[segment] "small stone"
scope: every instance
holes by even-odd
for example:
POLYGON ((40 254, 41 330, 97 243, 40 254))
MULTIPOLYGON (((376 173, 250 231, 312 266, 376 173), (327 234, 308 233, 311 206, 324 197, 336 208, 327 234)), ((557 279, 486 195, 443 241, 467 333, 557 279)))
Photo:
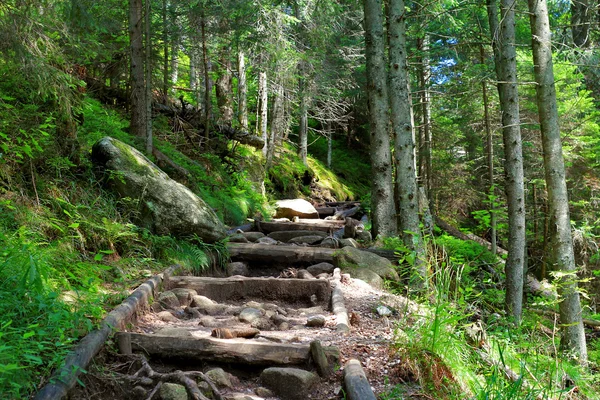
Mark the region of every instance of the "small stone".
POLYGON ((278 329, 278 330, 282 331, 286 331, 290 329, 289 323, 287 322, 283 322, 279 324, 278 329))
POLYGON ((383 305, 379 305, 376 309, 377 313, 381 316, 384 317, 392 315, 392 310, 391 310, 387 307, 383 305))
POLYGON ((245 304, 245 307, 248 307, 258 309, 262 309, 263 307, 264 306, 260 303, 255 301, 250 301, 245 304))
POLYGON ((276 314, 271 317, 271 319, 274 324, 279 326, 281 323, 288 322, 287 318, 279 314, 276 314))
POLYGON ((232 386, 231 380, 229 374, 225 372, 222 368, 215 368, 206 372, 205 375, 216 385, 221 388, 231 388, 232 386))
POLYGON ((270 238, 265 236, 257 240, 256 243, 258 243, 270 245, 275 245, 277 244, 277 240, 270 238))
POLYGON ((319 245, 321 247, 328 248, 332 248, 334 249, 339 247, 339 244, 337 239, 329 237, 325 238, 319 245))
POLYGON ((172 383, 163 383, 159 390, 160 399, 165 400, 187 400, 188 396, 185 388, 183 385, 172 383))
POLYGON ((193 297, 193 301, 191 305, 194 307, 199 307, 208 306, 216 304, 214 301, 204 296, 198 295, 194 296, 193 297))
POLYGON ((213 317, 211 316, 205 316, 201 318, 199 322, 199 325, 210 328, 218 327, 219 325, 218 321, 213 317))
POLYGON ((177 297, 174 292, 170 291, 166 291, 159 294, 158 299, 158 301, 163 308, 168 309, 175 309, 180 307, 181 305, 177 297))
POLYGON ((310 297, 310 299, 311 305, 316 306, 318 304, 317 297, 315 294, 312 294, 310 297))
POLYGON ((322 262, 317 264, 307 267, 307 269, 310 273, 314 275, 318 275, 322 273, 326 273, 330 274, 334 272, 335 267, 332 263, 322 262))
POLYGON ((177 298, 181 306, 185 307, 189 306, 192 302, 193 301, 193 297, 198 295, 198 294, 195 289, 181 288, 176 288, 171 290, 171 292, 173 292, 177 298))
POLYGON ((160 329, 154 334, 163 336, 182 337, 191 337, 193 336, 190 331, 184 328, 165 327, 160 329))
POLYGON ((319 379, 315 374, 301 369, 293 368, 284 368, 272 367, 264 370, 261 374, 260 378, 262 383, 267 387, 272 390, 280 397, 287 400, 306 400, 311 389, 317 383, 319 379))
POLYGON ((249 241, 245 236, 245 235, 238 233, 237 233, 230 236, 229 237, 229 242, 236 243, 248 243, 249 241))
POLYGON ((265 237, 265 234, 261 232, 244 232, 243 234, 249 242, 255 242, 261 238, 265 237))
POLYGON ((348 247, 348 246, 356 248, 360 247, 357 241, 351 238, 340 239, 340 247, 348 247))
POLYGON ((162 306, 157 302, 153 302, 150 307, 151 311, 155 313, 157 313, 163 310, 162 306))
POLYGON ((258 318, 251 323, 251 327, 254 328, 267 331, 272 329, 272 326, 269 320, 265 318, 258 318))
POLYGON ((263 316, 263 311, 259 309, 249 307, 244 309, 240 312, 240 313, 238 317, 241 322, 251 323, 260 318, 263 316))
POLYGON ((179 320, 170 312, 168 311, 162 311, 158 313, 157 316, 161 321, 168 322, 175 322, 179 320))
POLYGON ((330 275, 331 274, 325 273, 321 273, 316 276, 317 279, 329 279, 330 275))
POLYGON ((135 386, 132 390, 131 394, 133 399, 146 399, 147 397, 148 392, 144 387, 140 386, 135 386))
POLYGON ((325 324, 325 317, 322 315, 314 315, 309 317, 308 317, 307 321, 306 326, 311 327, 323 327, 325 324))
POLYGON ((250 273, 249 267, 247 263, 243 262, 232 262, 227 265, 227 276, 233 276, 237 275, 244 276, 248 276, 250 273))
POLYGON ((255 394, 261 397, 265 398, 274 397, 274 393, 270 390, 266 388, 263 387, 259 387, 255 389, 255 394))
POLYGON ((365 242, 367 243, 372 241, 372 236, 370 232, 368 231, 357 231, 355 237, 357 241, 365 242))
POLYGON ((304 269, 301 269, 297 271, 297 278, 300 279, 315 279, 315 277, 308 271, 304 269))

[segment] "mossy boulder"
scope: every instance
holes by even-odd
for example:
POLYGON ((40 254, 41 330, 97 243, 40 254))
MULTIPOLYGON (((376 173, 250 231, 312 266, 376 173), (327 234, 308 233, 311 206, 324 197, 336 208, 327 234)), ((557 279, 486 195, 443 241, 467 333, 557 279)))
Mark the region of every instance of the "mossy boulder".
POLYGON ((295 217, 311 219, 318 219, 319 215, 317 211, 312 204, 307 201, 303 199, 289 199, 285 200, 278 200, 276 203, 276 209, 275 218, 291 218, 295 217))
MULTIPOLYGON (((389 260, 372 253, 366 252, 350 246, 347 246, 335 252, 333 258, 333 264, 349 274, 353 277, 360 279, 371 276, 372 274, 363 272, 362 270, 368 270, 373 272, 382 278, 396 281, 399 280, 398 274, 389 260)), ((379 286, 379 282, 374 284, 373 286, 379 286)))
POLYGON ((139 201, 139 208, 140 212, 138 224, 160 235, 171 235, 184 238, 195 234, 208 244, 223 239, 226 235, 226 229, 215 213, 208 205, 185 186, 173 180, 136 149, 111 137, 104 137, 92 146, 92 161, 99 167, 103 174, 103 180, 110 189, 114 191, 121 197, 139 201))

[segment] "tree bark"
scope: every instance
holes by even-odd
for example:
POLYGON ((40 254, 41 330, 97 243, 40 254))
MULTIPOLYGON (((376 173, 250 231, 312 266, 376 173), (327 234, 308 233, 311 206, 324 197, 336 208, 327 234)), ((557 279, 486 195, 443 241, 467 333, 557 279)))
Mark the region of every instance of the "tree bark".
POLYGON ((170 79, 169 68, 170 64, 169 53, 169 39, 168 18, 168 14, 167 10, 168 6, 168 0, 162 0, 162 13, 163 35, 162 34, 163 45, 163 103, 166 104, 169 90, 169 83, 170 79))
POLYGON ((212 87, 210 76, 210 64, 208 54, 206 32, 206 19, 203 9, 200 17, 202 48, 205 86, 203 122, 205 131, 204 135, 207 140, 209 137, 211 122, 211 112, 212 108, 211 97, 212 87))
POLYGON ((517 81, 515 38, 514 0, 501 0, 500 13, 500 24, 498 20, 498 13, 496 0, 488 0, 488 12, 494 52, 502 119, 503 140, 505 152, 505 187, 508 205, 508 227, 509 231, 508 246, 508 255, 505 266, 506 276, 506 290, 505 305, 514 322, 519 324, 522 313, 524 253, 526 241, 523 164, 517 81))
POLYGON ((138 137, 146 138, 146 116, 145 97, 144 74, 143 35, 142 24, 143 20, 142 7, 142 0, 129 0, 129 33, 130 47, 131 69, 131 114, 130 133, 138 137))
POLYGON ((415 152, 414 129, 412 103, 409 85, 408 65, 406 55, 406 41, 405 8, 404 0, 389 0, 388 7, 388 37, 390 62, 389 73, 389 97, 392 126, 395 137, 394 153, 396 170, 396 175, 395 179, 398 210, 398 226, 405 246, 409 249, 418 253, 415 260, 413 275, 410 280, 417 287, 422 287, 426 284, 427 276, 427 266, 421 261, 421 237, 420 233, 417 180, 415 166, 415 152))
POLYGON ((388 100, 385 57, 384 49, 382 0, 363 0, 365 32, 367 83, 368 94, 372 177, 372 212, 373 236, 393 236, 397 233, 396 213, 393 195, 392 174, 392 163, 388 125, 389 118, 388 111, 388 100))
POLYGON ((333 132, 331 124, 331 122, 327 122, 327 127, 326 131, 327 139, 327 153, 326 164, 328 169, 331 169, 332 157, 332 136, 333 132))
POLYGON ((304 75, 304 69, 301 65, 299 69, 301 76, 298 83, 299 87, 300 102, 299 113, 299 144, 298 153, 301 160, 306 167, 307 165, 307 157, 308 135, 308 106, 306 90, 306 84, 304 75))
POLYGON ((537 84, 537 100, 543 148, 545 176, 549 202, 551 264, 561 275, 558 281, 558 292, 561 300, 559 304, 560 320, 562 327, 561 348, 576 356, 579 362, 585 364, 587 360, 586 340, 582 322, 582 312, 577 282, 577 270, 574 257, 565 171, 558 117, 553 68, 550 25, 546 0, 528 0, 532 38, 535 77, 537 84))
POLYGON ((231 63, 229 59, 229 49, 227 45, 225 45, 221 48, 218 72, 218 77, 216 81, 215 87, 217 102, 219 109, 219 123, 227 126, 231 126, 233 121, 233 88, 231 68, 231 63))
MULTIPOLYGON (((484 79, 482 82, 482 97, 484 109, 484 123, 486 135, 487 151, 487 158, 489 193, 490 231, 491 252, 495 255, 497 252, 497 236, 495 202, 494 166, 493 133, 491 126, 489 108, 489 102, 487 90, 487 83, 484 79)), ((483 44, 480 44, 480 62, 483 66, 485 63, 485 53, 483 44)))
POLYGON ((146 154, 151 155, 153 147, 152 114, 152 59, 151 61, 152 54, 151 31, 151 5, 150 0, 145 0, 145 48, 145 103, 146 133, 145 137, 146 141, 146 154))
POLYGON ((268 96, 267 77, 266 72, 262 71, 259 75, 259 136, 261 136, 265 143, 262 150, 263 156, 266 157, 269 144, 268 145, 267 128, 268 96))
POLYGON ((247 98, 247 84, 246 77, 245 56, 244 52, 240 50, 238 54, 238 114, 239 122, 243 130, 248 131, 248 121, 247 98))
POLYGON ((432 174, 432 167, 431 150, 432 146, 431 125, 431 101, 429 87, 430 74, 429 47, 429 37, 426 33, 423 39, 418 39, 417 44, 420 54, 417 62, 418 68, 417 72, 420 87, 421 125, 420 127, 418 159, 419 176, 421 181, 421 185, 425 188, 426 196, 429 202, 429 208, 433 211, 433 205, 431 192, 433 179, 432 174))

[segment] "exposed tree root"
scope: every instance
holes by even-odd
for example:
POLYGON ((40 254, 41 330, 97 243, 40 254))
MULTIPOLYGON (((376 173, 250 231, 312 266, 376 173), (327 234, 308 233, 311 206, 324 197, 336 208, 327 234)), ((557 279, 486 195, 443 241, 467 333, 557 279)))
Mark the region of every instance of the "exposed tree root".
POLYGON ((141 363, 141 367, 138 371, 131 375, 125 374, 118 374, 118 378, 122 380, 127 381, 134 385, 139 384, 145 386, 155 385, 153 389, 145 400, 151 400, 159 389, 162 384, 166 382, 171 382, 178 383, 184 386, 191 399, 196 400, 210 400, 203 395, 196 382, 198 378, 207 383, 213 393, 214 399, 219 400, 224 400, 216 386, 205 374, 199 371, 183 371, 179 370, 169 373, 161 373, 153 370, 146 358, 142 355, 130 355, 129 357, 134 358, 141 363))

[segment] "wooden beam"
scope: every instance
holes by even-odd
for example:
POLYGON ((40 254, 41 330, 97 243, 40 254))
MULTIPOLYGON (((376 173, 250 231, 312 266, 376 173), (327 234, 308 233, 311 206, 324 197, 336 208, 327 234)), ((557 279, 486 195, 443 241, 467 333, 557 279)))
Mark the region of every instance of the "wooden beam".
MULTIPOLYGON (((209 360, 217 362, 251 365, 263 365, 267 366, 280 365, 307 365, 311 357, 310 345, 260 342, 244 339, 225 339, 209 338, 177 337, 126 332, 118 332, 117 337, 128 334, 134 351, 140 351, 154 357, 167 358, 181 358, 193 360, 209 360)), ((334 347, 324 347, 325 354, 333 359, 339 358, 339 350, 334 347)))

